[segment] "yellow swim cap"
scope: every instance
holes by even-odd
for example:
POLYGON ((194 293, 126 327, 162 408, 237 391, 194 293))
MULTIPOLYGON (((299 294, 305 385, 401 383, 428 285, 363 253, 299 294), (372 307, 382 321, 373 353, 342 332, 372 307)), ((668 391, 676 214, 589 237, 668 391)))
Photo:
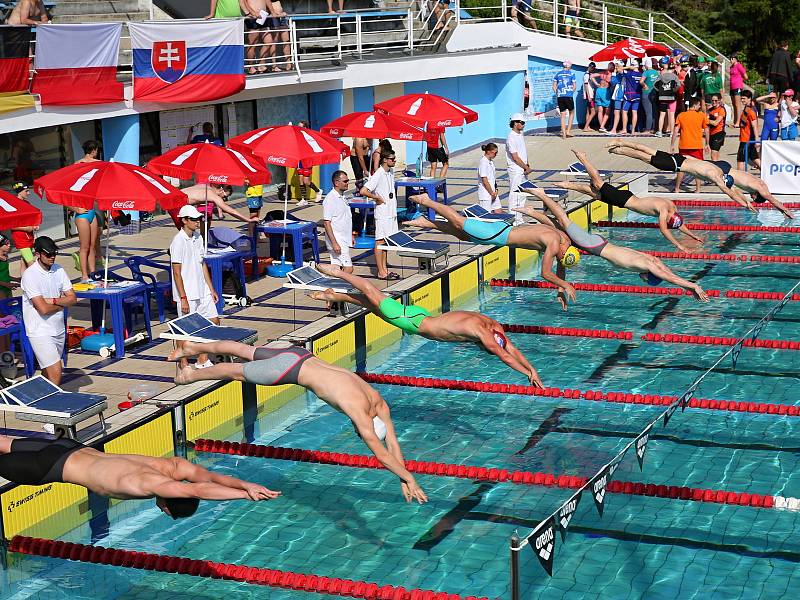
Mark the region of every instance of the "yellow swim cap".
POLYGON ((559 261, 564 267, 571 268, 577 265, 580 261, 580 254, 577 248, 571 245, 565 252, 563 258, 559 261))

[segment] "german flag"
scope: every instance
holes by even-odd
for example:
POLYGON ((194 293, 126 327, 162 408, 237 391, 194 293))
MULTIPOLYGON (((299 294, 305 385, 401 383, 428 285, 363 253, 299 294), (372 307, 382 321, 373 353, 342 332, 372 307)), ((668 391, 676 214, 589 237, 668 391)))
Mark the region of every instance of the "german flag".
POLYGON ((32 36, 32 31, 31 27, 13 26, 0 26, 0 113, 11 111, 34 106, 34 97, 28 94, 30 61, 29 55, 32 36))

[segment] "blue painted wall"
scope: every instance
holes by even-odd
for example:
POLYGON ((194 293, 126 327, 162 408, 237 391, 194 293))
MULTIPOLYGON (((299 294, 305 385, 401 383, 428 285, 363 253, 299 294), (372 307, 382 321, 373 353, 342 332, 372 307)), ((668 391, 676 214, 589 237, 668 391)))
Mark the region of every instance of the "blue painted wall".
MULTIPOLYGON (((343 90, 331 90, 310 94, 310 125, 312 129, 318 129, 327 123, 343 115, 343 90)), ((339 168, 339 164, 329 164, 320 166, 320 182, 319 186, 322 191, 326 193, 332 188, 331 179, 334 172, 339 168)))
MULTIPOLYGON (((530 84, 530 97, 529 112, 541 115, 526 121, 526 130, 536 129, 560 128, 560 118, 556 112, 556 98, 552 89, 552 85, 555 74, 563 68, 561 62, 534 56, 529 56, 528 65, 528 76, 530 84)), ((573 123, 583 122, 586 112, 586 104, 583 99, 582 88, 583 76, 586 70, 582 67, 572 66, 576 77, 575 112, 573 123)))
POLYGON ((353 96, 353 112, 369 112, 373 110, 375 101, 374 100, 374 87, 363 87, 361 88, 355 88, 352 90, 353 96))
MULTIPOLYGON (((446 132, 449 149, 454 151, 480 144, 491 138, 505 137, 508 127, 508 119, 511 114, 522 109, 524 82, 524 74, 520 72, 512 72, 414 82, 406 82, 404 87, 405 93, 422 93, 427 91, 456 101, 478 112, 479 117, 478 121, 466 125, 462 128, 448 128, 446 132)), ((407 156, 413 156, 419 152, 419 144, 408 144, 407 156)))
MULTIPOLYGON (((138 165, 140 157, 139 151, 140 139, 140 131, 139 114, 101 119, 102 133, 103 157, 107 160, 113 159, 117 162, 123 162, 138 165)), ((124 211, 132 216, 132 220, 139 221, 139 211, 124 211)))

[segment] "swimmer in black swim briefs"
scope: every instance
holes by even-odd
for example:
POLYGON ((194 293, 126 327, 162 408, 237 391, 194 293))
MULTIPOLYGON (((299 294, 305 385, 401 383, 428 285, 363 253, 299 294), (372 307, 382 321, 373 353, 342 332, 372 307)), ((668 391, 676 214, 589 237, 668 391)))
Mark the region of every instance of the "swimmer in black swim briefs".
POLYGON ((38 485, 63 482, 82 486, 100 495, 121 499, 156 498, 156 504, 162 511, 176 519, 195 513, 200 499, 213 500, 248 499, 255 501, 277 498, 281 492, 271 491, 261 485, 213 473, 180 457, 160 458, 129 454, 105 453, 70 439, 49 440, 0 436, 0 476, 17 484, 38 485))
POLYGON ((203 369, 182 368, 175 380, 179 385, 208 380, 220 380, 239 381, 266 386, 296 384, 309 390, 333 408, 346 415, 363 441, 381 463, 401 480, 401 488, 406 501, 427 502, 427 497, 412 475, 404 466, 404 460, 391 418, 389 407, 379 393, 351 371, 326 363, 303 348, 292 346, 279 348, 255 347, 232 341, 220 341, 207 343, 185 342, 168 356, 168 360, 177 361, 201 354, 218 354, 237 357, 247 362, 220 363, 203 369))

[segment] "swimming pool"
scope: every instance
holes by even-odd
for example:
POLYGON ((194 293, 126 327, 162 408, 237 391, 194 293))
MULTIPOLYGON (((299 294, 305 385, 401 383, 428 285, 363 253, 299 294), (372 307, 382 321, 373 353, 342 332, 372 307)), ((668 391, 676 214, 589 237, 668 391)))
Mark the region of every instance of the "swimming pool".
MULTIPOLYGON (((268 503, 205 503, 194 517, 174 524, 147 502, 127 502, 112 509, 112 525, 106 537, 92 540, 88 525, 63 539, 116 547, 480 596, 508 597, 508 540, 515 528, 525 534, 573 493, 568 489, 495 483, 422 475, 417 478, 432 500, 425 506, 404 504, 397 481, 388 472, 201 453, 195 456, 203 465, 284 491, 282 499, 268 503)), ((564 544, 557 540, 555 576, 548 578, 531 552, 522 553, 521 578, 523 598, 691 598, 781 598, 800 583, 796 512, 611 494, 601 519, 589 499, 582 500, 564 544)), ((562 313, 552 291, 488 287, 470 307, 508 323, 634 331, 632 341, 510 334, 540 372, 547 386, 654 394, 679 394, 724 351, 724 347, 642 343, 639 337, 646 332, 736 335, 747 330, 775 303, 741 299, 715 299, 707 306, 686 298, 579 292, 579 303, 562 313)), ((663 408, 528 396, 376 385, 389 402, 406 458, 590 477, 626 444, 663 408)), ((648 446, 643 474, 630 453, 614 475, 616 479, 797 497, 800 493, 796 454, 800 448, 799 418, 692 409, 675 415, 666 429, 656 428, 648 446)), ((2 594, 11 598, 189 598, 310 597, 305 593, 259 588, 231 582, 11 555, 2 594)), ((369 359, 369 371, 427 377, 525 384, 523 377, 472 345, 441 344, 409 337, 369 359)), ((728 362, 704 380, 697 397, 795 404, 800 358, 796 351, 745 348, 734 371, 728 362)), ((255 443, 363 454, 366 450, 345 419, 311 397, 298 399, 257 426, 255 443)), ((798 264, 667 261, 680 274, 713 289, 788 290, 800 276, 798 264)), ((797 235, 708 232, 707 252, 798 255, 797 235)), ((577 281, 639 285, 637 277, 609 270, 603 260, 587 257, 570 277, 577 281)), ((792 302, 760 333, 763 339, 800 339, 800 303, 792 302)), ((655 230, 609 229, 612 241, 641 249, 672 250, 655 230)), ((745 211, 683 209, 689 220, 758 224, 745 211)))

